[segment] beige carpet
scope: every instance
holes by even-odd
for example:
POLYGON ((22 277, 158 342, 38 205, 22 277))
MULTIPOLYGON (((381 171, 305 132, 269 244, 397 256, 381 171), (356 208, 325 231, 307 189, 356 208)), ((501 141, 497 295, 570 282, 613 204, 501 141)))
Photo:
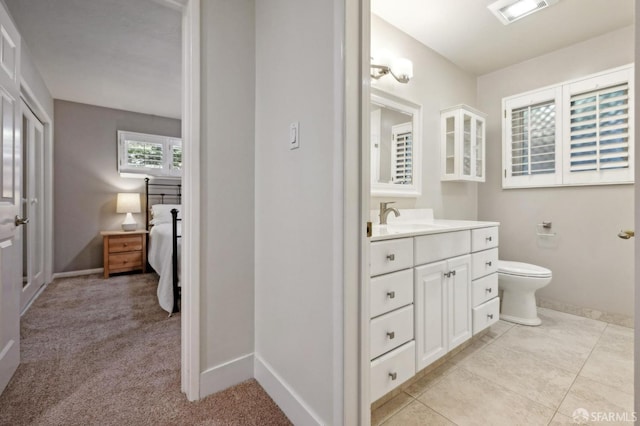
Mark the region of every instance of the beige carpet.
POLYGON ((191 404, 180 391, 180 314, 171 318, 159 307, 155 296, 157 277, 153 274, 112 277, 106 281, 97 275, 57 280, 48 287, 22 318, 21 365, 0 398, 0 425, 287 425, 292 424, 254 379, 191 404))

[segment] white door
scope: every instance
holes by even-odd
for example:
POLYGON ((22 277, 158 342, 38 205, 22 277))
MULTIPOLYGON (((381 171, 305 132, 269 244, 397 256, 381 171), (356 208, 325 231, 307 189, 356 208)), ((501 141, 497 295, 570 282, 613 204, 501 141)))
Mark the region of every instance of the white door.
POLYGON ((44 283, 44 215, 43 211, 44 189, 44 126, 22 100, 22 157, 23 161, 22 178, 22 190, 23 194, 21 206, 21 216, 29 218, 29 222, 22 227, 23 276, 21 298, 21 312, 44 283))
POLYGON ((449 342, 448 351, 450 351, 468 339, 472 336, 471 305, 471 294, 470 267, 471 257, 467 255, 448 260, 448 269, 455 272, 447 281, 449 305, 449 333, 448 340, 449 342))
POLYGON ((0 125, 2 130, 1 143, 2 158, 0 162, 0 392, 5 388, 19 364, 19 340, 20 336, 19 321, 22 266, 22 258, 20 234, 16 218, 20 212, 21 188, 21 168, 19 82, 20 38, 3 5, 0 2, 0 125))
POLYGON ((444 275, 447 271, 447 262, 443 261, 414 268, 414 279, 414 293, 416 360, 416 371, 421 370, 445 354, 448 346, 447 337, 447 304, 446 281, 444 275))

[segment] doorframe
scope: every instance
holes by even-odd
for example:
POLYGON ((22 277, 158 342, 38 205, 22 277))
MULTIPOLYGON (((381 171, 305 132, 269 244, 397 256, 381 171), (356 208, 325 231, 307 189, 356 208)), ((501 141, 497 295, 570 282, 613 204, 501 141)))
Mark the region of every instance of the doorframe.
POLYGON ((43 212, 44 216, 44 272, 44 284, 35 294, 30 301, 21 312, 21 316, 28 310, 31 304, 43 290, 53 279, 53 218, 54 168, 54 142, 53 133, 54 127, 53 118, 48 114, 30 86, 20 75, 20 96, 38 119, 42 122, 44 130, 43 136, 44 148, 44 162, 45 166, 44 175, 45 182, 44 187, 44 208, 43 212))
POLYGON ((370 406, 369 389, 370 361, 368 356, 369 338, 369 307, 368 302, 369 264, 369 240, 366 234, 366 223, 369 219, 370 201, 370 167, 368 159, 370 155, 370 145, 365 142, 369 133, 369 118, 363 106, 369 103, 370 91, 368 73, 370 50, 370 0, 345 0, 344 61, 345 65, 344 120, 345 143, 344 154, 344 279, 344 404, 343 408, 345 425, 355 424, 370 425, 370 406))
POLYGON ((181 308, 181 388, 190 402, 200 399, 200 212, 200 59, 200 8, 201 0, 187 0, 183 3, 172 0, 165 0, 168 4, 181 7, 182 14, 182 118, 183 162, 184 166, 182 179, 183 197, 182 253, 181 260, 182 303, 181 308))

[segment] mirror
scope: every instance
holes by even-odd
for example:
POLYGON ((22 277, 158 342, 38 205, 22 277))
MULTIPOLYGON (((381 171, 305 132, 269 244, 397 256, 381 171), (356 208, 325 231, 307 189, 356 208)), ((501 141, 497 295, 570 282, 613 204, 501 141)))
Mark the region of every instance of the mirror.
POLYGON ((421 195, 421 126, 422 106, 377 89, 372 88, 371 93, 370 111, 371 195, 376 196, 416 197, 421 195))

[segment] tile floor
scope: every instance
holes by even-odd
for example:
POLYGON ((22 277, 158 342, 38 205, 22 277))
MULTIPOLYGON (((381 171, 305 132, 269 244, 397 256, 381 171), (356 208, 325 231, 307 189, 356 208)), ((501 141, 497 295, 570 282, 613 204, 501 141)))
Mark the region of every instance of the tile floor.
POLYGON ((372 412, 372 425, 399 426, 422 425, 509 425, 574 425, 580 422, 573 419, 576 409, 583 409, 590 417, 588 424, 599 424, 591 420, 599 416, 606 425, 629 424, 633 414, 633 329, 547 309, 539 308, 539 315, 544 323, 538 327, 521 326, 502 321, 492 326, 489 333, 396 397, 372 412), (601 416, 618 416, 617 421, 606 417, 601 416))

